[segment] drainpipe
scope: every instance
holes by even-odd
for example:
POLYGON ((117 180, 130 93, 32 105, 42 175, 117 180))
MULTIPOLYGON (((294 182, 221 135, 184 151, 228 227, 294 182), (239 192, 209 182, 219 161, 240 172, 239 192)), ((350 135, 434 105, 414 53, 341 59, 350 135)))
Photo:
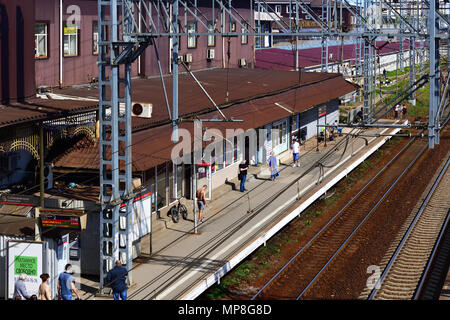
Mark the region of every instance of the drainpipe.
POLYGON ((63 25, 63 0, 59 0, 59 17, 60 35, 59 48, 60 53, 59 62, 59 86, 62 87, 63 81, 63 45, 64 47, 63 40, 63 30, 64 32, 63 25))

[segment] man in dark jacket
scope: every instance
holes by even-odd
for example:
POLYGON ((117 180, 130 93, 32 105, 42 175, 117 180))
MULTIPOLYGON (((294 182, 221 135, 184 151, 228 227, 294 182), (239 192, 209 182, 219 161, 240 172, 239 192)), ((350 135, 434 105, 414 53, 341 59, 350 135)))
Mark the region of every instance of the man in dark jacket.
POLYGON ((122 267, 122 264, 120 260, 115 261, 115 267, 108 272, 106 279, 106 283, 112 288, 114 300, 119 300, 119 296, 123 300, 127 300, 127 295, 126 276, 128 272, 126 268, 122 267))

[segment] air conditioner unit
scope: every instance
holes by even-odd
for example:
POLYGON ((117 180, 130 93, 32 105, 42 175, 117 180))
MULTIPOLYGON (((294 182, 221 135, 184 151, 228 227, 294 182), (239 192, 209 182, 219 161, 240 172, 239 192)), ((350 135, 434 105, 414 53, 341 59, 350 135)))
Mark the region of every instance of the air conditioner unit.
POLYGON ((132 102, 132 110, 131 108, 132 116, 134 116, 144 118, 151 118, 152 112, 152 104, 150 103, 132 102))
POLYGON ((186 53, 188 54, 184 54, 183 57, 183 61, 186 63, 191 63, 192 61, 192 54, 190 53, 186 53))
POLYGON ((215 55, 215 50, 213 49, 207 49, 207 59, 210 60, 214 59, 215 55))
POLYGON ((247 65, 246 60, 245 58, 240 58, 242 59, 239 59, 238 63, 239 67, 243 67, 247 65))
POLYGON ((44 185, 45 190, 52 189, 53 187, 53 164, 51 163, 44 163, 44 185))

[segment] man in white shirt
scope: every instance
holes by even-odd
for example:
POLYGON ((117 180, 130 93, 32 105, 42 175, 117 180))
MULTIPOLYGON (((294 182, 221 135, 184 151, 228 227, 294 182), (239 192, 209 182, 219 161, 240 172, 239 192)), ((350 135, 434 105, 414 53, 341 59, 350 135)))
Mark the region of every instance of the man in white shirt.
POLYGON ((293 142, 291 147, 293 151, 293 167, 298 166, 300 166, 299 161, 300 144, 299 144, 295 138, 294 137, 293 142))
POLYGON ((399 113, 399 112, 401 109, 401 107, 397 104, 394 109, 394 119, 398 119, 399 113))

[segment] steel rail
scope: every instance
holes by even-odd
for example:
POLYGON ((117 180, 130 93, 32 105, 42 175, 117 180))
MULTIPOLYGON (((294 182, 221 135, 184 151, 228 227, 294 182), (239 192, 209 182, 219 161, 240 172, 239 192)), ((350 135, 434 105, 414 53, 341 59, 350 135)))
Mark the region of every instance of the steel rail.
POLYGON ((299 255, 307 248, 312 244, 314 240, 320 236, 332 223, 332 222, 336 220, 347 207, 356 200, 359 196, 385 169, 416 139, 415 137, 409 141, 394 157, 358 192, 330 221, 318 232, 316 233, 314 237, 293 256, 266 284, 250 299, 253 300, 263 292, 282 272, 284 270, 293 262, 298 255, 299 255))
POLYGON ((439 184, 442 178, 445 173, 450 162, 450 159, 448 159, 444 167, 441 171, 420 207, 418 211, 410 225, 401 240, 395 251, 391 257, 383 272, 369 295, 368 300, 372 300, 380 289, 382 284, 397 258, 401 251, 404 247, 407 240, 414 229, 423 212, 427 206, 431 198, 434 194, 435 189, 439 184))
MULTIPOLYGON (((218 240, 216 244, 205 252, 203 252, 201 257, 194 258, 196 260, 200 259, 221 244, 242 227, 242 225, 251 220, 263 210, 267 204, 254 208, 252 213, 244 216, 220 232, 218 235, 211 239, 210 243, 218 240)), ((152 280, 150 280, 140 288, 134 292, 129 297, 131 298, 142 292, 156 281, 160 279, 174 269, 200 251, 205 248, 201 247, 191 252, 178 262, 152 280)), ((336 148, 345 142, 346 139, 342 139, 341 141, 328 151, 302 174, 299 177, 295 178, 293 183, 289 184, 291 186, 298 182, 297 181, 317 167, 319 162, 323 161, 336 152, 336 148)), ((210 219, 216 216, 233 204, 237 201, 240 201, 248 195, 242 195, 233 203, 227 205, 214 214, 210 219)), ((164 247, 160 251, 164 250, 175 243, 180 241, 192 231, 193 229, 187 231, 187 233, 164 247)), ((153 298, 157 296, 158 292, 162 292, 162 288, 159 288, 146 295, 146 297, 153 296, 153 298)), ((190 269, 186 268, 166 285, 168 285, 176 280, 190 269)), ((278 192, 275 196, 270 198, 271 202, 278 197, 288 189, 284 188, 278 192)), ((264 185, 267 181, 264 182, 248 191, 251 192, 264 185)), ((285 170, 288 166, 279 170, 281 171, 285 170)), ((188 264, 189 265, 195 263, 195 261, 188 264)), ((191 285, 184 292, 190 289, 191 285)), ((312 152, 312 149, 306 153, 312 152)))
POLYGON ((424 145, 416 156, 405 169, 401 174, 394 182, 386 192, 384 193, 380 199, 359 224, 333 255, 316 275, 313 279, 299 295, 295 300, 299 300, 310 288, 326 268, 345 247, 348 242, 352 239, 354 235, 384 199, 387 195, 397 183, 400 179, 406 172, 417 160, 427 149, 428 145, 424 145))
POLYGON ((434 247, 431 254, 424 271, 415 293, 412 299, 415 300, 419 300, 420 295, 421 297, 422 292, 425 282, 429 275, 431 267, 437 255, 438 250, 446 231, 448 226, 450 223, 450 210, 447 214, 447 216, 439 234, 434 247))

